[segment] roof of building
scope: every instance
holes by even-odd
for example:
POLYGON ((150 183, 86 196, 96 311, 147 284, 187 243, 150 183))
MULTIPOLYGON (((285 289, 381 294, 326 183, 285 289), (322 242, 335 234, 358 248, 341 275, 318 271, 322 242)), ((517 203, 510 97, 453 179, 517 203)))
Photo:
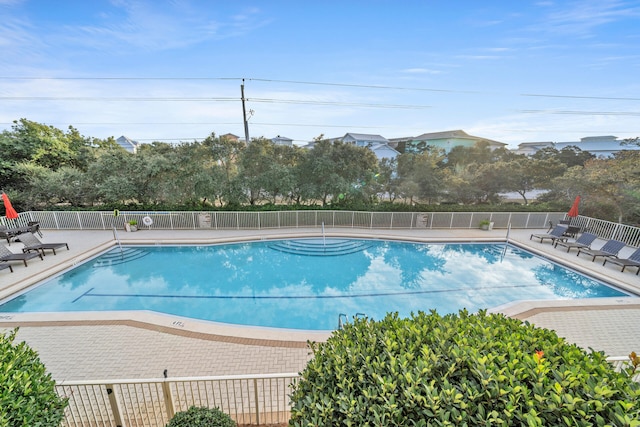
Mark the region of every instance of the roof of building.
POLYGON ((137 147, 137 146, 141 144, 137 141, 131 139, 123 135, 116 139, 117 143, 122 147, 126 149, 133 149, 137 147))
POLYGON ((341 139, 345 139, 349 136, 355 140, 367 141, 374 142, 374 141, 382 143, 387 143, 388 141, 387 139, 380 135, 368 134, 352 133, 348 133, 341 139))
POLYGON ((385 143, 378 143, 370 145, 369 149, 375 153, 378 158, 394 158, 400 154, 399 152, 385 143))
POLYGON ((462 139, 468 139, 476 141, 486 141, 494 145, 501 145, 505 146, 508 144, 486 138, 474 136, 468 134, 462 130, 452 130, 448 131, 429 133, 425 133, 415 138, 414 140, 428 140, 449 139, 453 138, 462 139))

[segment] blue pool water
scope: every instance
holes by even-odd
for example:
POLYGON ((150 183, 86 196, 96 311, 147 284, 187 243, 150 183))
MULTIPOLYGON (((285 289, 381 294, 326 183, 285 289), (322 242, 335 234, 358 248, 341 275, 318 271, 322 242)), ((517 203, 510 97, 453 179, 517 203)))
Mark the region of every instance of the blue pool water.
POLYGON ((602 283, 510 245, 498 244, 428 244, 382 241, 335 239, 305 239, 296 241, 268 241, 209 246, 153 247, 128 247, 122 252, 116 248, 44 283, 0 306, 0 312, 40 312, 130 310, 150 310, 205 320, 236 324, 312 330, 331 330, 336 328, 341 313, 350 319, 360 313, 379 320, 388 312, 397 311, 402 317, 418 311, 437 310, 441 315, 465 308, 472 312, 518 300, 561 299, 628 296, 602 283))

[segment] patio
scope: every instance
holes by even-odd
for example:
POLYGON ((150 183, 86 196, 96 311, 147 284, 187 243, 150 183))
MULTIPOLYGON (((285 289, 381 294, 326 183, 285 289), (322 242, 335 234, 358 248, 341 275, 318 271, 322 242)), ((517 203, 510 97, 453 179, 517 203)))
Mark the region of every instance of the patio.
MULTIPOLYGON (((215 324, 151 313, 99 312, 93 313, 41 314, 4 314, 0 316, 0 330, 20 326, 18 337, 38 351, 42 360, 57 381, 90 380, 125 378, 160 378, 165 368, 170 377, 280 373, 294 373, 302 370, 310 356, 306 344, 307 339, 319 341, 326 338, 326 334, 239 327, 215 324)), ((607 299, 514 304, 496 309, 508 315, 526 320, 538 326, 554 329, 560 335, 584 348, 603 351, 610 357, 625 357, 632 351, 637 351, 640 340, 640 299, 607 299)), ((112 231, 58 231, 45 230, 43 242, 68 242, 71 248, 29 263, 29 267, 16 266, 13 273, 0 271, 0 297, 4 297, 104 250, 114 244, 112 231)), ((249 230, 146 230, 133 233, 118 232, 122 243, 168 244, 173 243, 217 243, 250 239, 318 236, 322 231, 314 229, 249 230)), ((570 264, 577 269, 631 291, 640 292, 640 280, 633 270, 621 273, 618 266, 597 262, 554 248, 551 244, 528 240, 532 232, 545 230, 511 230, 510 241, 546 257, 570 264)), ((504 241, 506 230, 485 231, 472 229, 422 230, 326 229, 326 235, 385 238, 420 241, 504 241)), ((625 248, 620 256, 625 256, 633 248, 625 248)))

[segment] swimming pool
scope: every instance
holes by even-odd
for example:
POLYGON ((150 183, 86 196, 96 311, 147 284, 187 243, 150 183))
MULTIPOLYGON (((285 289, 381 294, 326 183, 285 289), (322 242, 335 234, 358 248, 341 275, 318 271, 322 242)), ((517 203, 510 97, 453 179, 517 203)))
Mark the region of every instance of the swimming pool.
POLYGON ((234 324, 310 330, 334 330, 341 320, 363 315, 380 320, 387 312, 396 311, 403 317, 413 312, 435 309, 443 315, 465 308, 472 312, 518 300, 561 299, 629 296, 621 291, 511 245, 499 244, 430 244, 389 241, 332 238, 250 242, 207 246, 136 246, 112 249, 104 254, 42 283, 0 306, 0 312, 36 312, 149 310, 204 320, 234 324))

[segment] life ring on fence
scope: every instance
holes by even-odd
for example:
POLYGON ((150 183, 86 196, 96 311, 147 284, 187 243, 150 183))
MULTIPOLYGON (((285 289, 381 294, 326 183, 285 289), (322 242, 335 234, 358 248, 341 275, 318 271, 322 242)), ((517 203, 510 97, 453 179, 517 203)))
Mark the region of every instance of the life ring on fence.
POLYGON ((146 217, 143 217, 142 221, 145 226, 150 227, 152 224, 153 226, 153 219, 150 217, 148 216, 144 216, 146 217))

